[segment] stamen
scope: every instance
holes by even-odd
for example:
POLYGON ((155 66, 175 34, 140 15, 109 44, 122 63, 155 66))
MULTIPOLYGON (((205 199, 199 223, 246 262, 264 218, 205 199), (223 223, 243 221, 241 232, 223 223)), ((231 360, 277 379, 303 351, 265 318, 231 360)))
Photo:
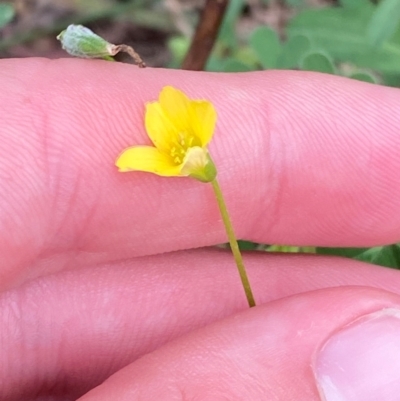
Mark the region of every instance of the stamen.
POLYGON ((179 133, 175 143, 174 144, 170 149, 170 154, 174 161, 174 163, 179 164, 183 163, 184 160, 188 151, 192 146, 195 141, 195 136, 192 135, 190 136, 183 132, 179 133))

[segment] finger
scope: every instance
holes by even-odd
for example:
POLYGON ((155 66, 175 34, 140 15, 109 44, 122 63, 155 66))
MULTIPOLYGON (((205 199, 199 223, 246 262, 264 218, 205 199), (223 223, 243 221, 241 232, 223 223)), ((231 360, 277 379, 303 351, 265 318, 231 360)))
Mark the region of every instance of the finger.
POLYGON ((282 400, 299 399, 313 401, 338 399, 372 401, 380 399, 379 395, 385 394, 385 400, 396 400, 400 389, 398 377, 399 359, 389 357, 400 352, 400 296, 375 290, 351 288, 336 288, 301 294, 250 310, 192 333, 157 350, 118 372, 104 383, 79 400, 82 401, 97 401, 115 399, 122 401, 135 399, 146 400, 186 400, 190 399, 237 400, 282 400), (335 348, 341 355, 330 355, 335 348))
MULTIPOLYGON (((36 280, 17 289, 4 293, 0 299, 0 341, 2 345, 0 356, 0 377, 8 378, 0 382, 0 394, 9 401, 27 400, 33 394, 68 394, 73 400, 100 383, 117 370, 167 342, 200 327, 248 308, 230 253, 218 251, 191 251, 136 259, 130 262, 84 269, 73 272, 64 272, 36 280)), ((381 268, 355 261, 337 258, 294 255, 263 255, 256 253, 244 255, 256 300, 258 305, 295 294, 330 287, 349 285, 369 286, 400 293, 400 273, 395 270, 381 268)))
POLYGON ((75 60, 2 60, 1 79, 2 93, 0 103, 3 116, 0 132, 0 186, 5 189, 0 212, 0 254, 0 285, 5 288, 49 271, 83 266, 90 262, 106 262, 133 256, 201 246, 224 242, 226 238, 211 187, 188 179, 166 179, 142 173, 118 173, 113 162, 123 148, 135 144, 149 144, 143 125, 145 102, 156 99, 161 88, 168 83, 186 91, 190 97, 210 99, 218 111, 218 126, 210 148, 219 170, 219 178, 239 237, 267 243, 286 243, 304 245, 368 245, 394 242, 399 239, 400 216, 397 212, 400 196, 399 157, 400 138, 398 134, 400 116, 393 107, 400 99, 399 91, 331 76, 296 72, 271 72, 242 75, 204 74, 170 70, 142 69, 102 62, 75 60))

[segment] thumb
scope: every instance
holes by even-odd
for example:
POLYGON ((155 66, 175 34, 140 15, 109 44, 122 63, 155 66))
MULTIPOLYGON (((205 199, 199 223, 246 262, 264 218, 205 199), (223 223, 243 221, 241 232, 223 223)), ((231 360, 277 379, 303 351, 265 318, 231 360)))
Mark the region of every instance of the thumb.
POLYGON ((381 399, 397 401, 400 390, 400 367, 400 297, 390 293, 358 287, 347 287, 316 291, 285 298, 247 311, 192 333, 149 354, 118 372, 101 385, 82 397, 79 401, 97 401, 115 399, 120 401, 141 400, 263 400, 316 400, 324 399, 328 401, 338 400, 365 401, 381 399))

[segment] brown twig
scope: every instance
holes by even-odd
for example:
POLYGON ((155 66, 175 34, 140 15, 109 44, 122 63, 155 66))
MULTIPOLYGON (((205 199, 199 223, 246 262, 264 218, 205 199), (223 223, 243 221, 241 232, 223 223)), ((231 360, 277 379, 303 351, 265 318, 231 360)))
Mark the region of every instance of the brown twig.
POLYGON ((146 65, 143 61, 138 53, 131 47, 124 44, 120 44, 122 45, 113 45, 113 54, 114 52, 116 53, 111 55, 114 55, 118 53, 121 52, 127 53, 130 57, 132 57, 136 64, 141 68, 147 67, 146 66, 146 65))
POLYGON ((189 70, 203 70, 205 66, 214 44, 226 9, 229 2, 229 0, 206 0, 206 2, 198 25, 190 47, 182 65, 182 69, 189 70))

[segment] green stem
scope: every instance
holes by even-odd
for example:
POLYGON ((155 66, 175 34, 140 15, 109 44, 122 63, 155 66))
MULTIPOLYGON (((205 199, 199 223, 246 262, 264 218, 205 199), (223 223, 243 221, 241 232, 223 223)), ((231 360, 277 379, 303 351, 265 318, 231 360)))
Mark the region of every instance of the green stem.
POLYGON ((238 270, 249 306, 250 307, 255 307, 255 302, 254 298, 245 268, 242 257, 234 232, 233 228, 227 209, 223 196, 221 189, 216 179, 211 181, 217 200, 218 204, 225 227, 231 248, 238 270))

